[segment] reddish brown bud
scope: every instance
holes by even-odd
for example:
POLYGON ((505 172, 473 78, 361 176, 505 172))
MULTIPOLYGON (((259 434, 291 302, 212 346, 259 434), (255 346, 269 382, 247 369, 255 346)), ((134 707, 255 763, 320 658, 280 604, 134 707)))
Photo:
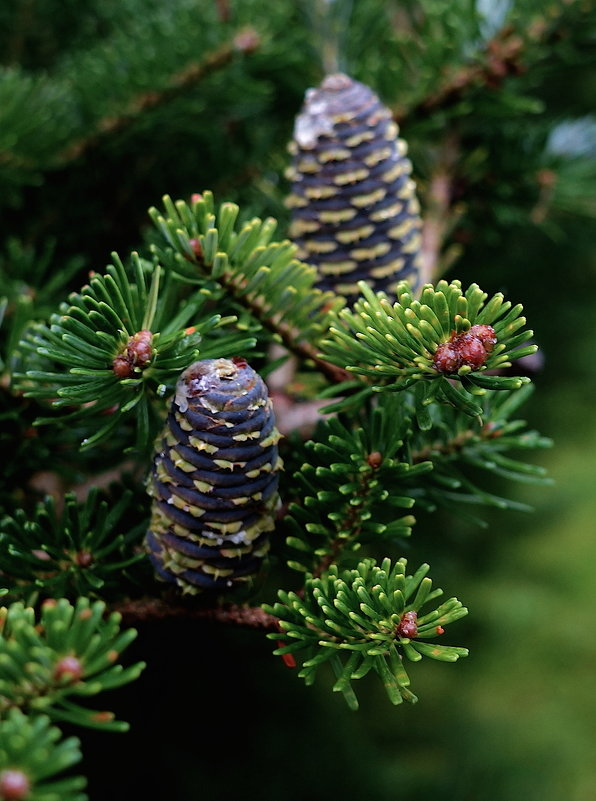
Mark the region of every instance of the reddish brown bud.
POLYGON ((458 351, 462 364, 475 368, 481 367, 486 362, 487 352, 483 344, 479 338, 469 332, 461 335, 458 344, 458 351))
POLYGON ((480 339, 487 352, 490 353, 497 341, 497 338, 493 327, 489 325, 475 325, 470 328, 468 333, 480 339))
POLYGON ((127 355, 134 365, 141 367, 146 367, 150 362, 153 356, 153 352, 152 343, 153 335, 150 330, 141 330, 133 335, 129 340, 127 347, 127 355))
POLYGON ((408 638, 416 637, 418 632, 417 625, 417 611, 410 611, 404 613, 396 629, 396 635, 401 637, 408 638))
POLYGON ((0 772, 0 801, 20 801, 25 798, 29 794, 30 784, 28 777, 22 771, 13 769, 8 769, 0 772))
POLYGON ((125 350, 116 356, 112 363, 112 369, 118 378, 130 378, 134 373, 134 367, 142 369, 149 365, 153 357, 153 350, 152 346, 153 334, 150 330, 141 330, 130 337, 127 343, 125 350))
POLYGON ((436 633, 437 635, 441 635, 444 634, 444 628, 440 625, 436 627, 436 633))
POLYGON ((74 656, 65 656, 56 663, 54 670, 54 679, 60 681, 65 681, 69 683, 74 683, 79 681, 83 674, 83 668, 78 658, 74 656))
POLYGON ((448 374, 456 372, 461 366, 468 366, 473 369, 477 369, 483 366, 497 341, 494 329, 488 325, 476 325, 471 327, 469 331, 458 334, 452 332, 450 340, 438 346, 433 359, 434 366, 439 372, 448 374))
POLYGON ((248 363, 245 358, 238 356, 232 356, 231 361, 240 369, 245 369, 248 365, 248 363))
POLYGON ((370 453, 367 458, 367 462, 372 469, 377 469, 382 464, 383 458, 382 454, 377 451, 370 453))
POLYGON ((75 554, 74 559, 75 563, 80 567, 85 568, 89 567, 94 562, 94 558, 92 553, 88 551, 80 551, 75 554))
POLYGON ((189 240, 189 244, 192 250, 194 256, 197 261, 202 260, 203 256, 203 249, 201 243, 199 239, 194 238, 189 240))
POLYGON ((260 47, 261 43, 261 38, 258 33, 254 28, 249 27, 236 34, 233 41, 235 48, 241 52, 246 53, 251 53, 260 47))
POLYGON ((440 344, 434 356, 433 362, 436 369, 442 373, 452 373, 458 370, 462 363, 461 358, 458 352, 451 342, 440 344))
POLYGON ((191 196, 191 203, 195 203, 199 202, 203 200, 203 197, 201 193, 193 193, 191 196))
POLYGON ((132 365, 126 356, 120 355, 115 357, 113 361, 112 366, 113 371, 118 378, 127 378, 131 376, 132 372, 132 365))
MULTIPOLYGON (((296 668, 296 661, 293 655, 289 653, 286 653, 281 655, 282 660, 287 668, 296 668)), ((277 641, 278 648, 281 648, 285 646, 285 643, 281 641, 277 641)))

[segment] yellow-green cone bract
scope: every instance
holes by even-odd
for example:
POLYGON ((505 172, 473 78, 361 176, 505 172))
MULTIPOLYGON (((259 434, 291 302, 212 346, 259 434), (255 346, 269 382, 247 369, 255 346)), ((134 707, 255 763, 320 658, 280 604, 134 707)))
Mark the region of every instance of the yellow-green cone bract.
POLYGON ((308 90, 302 110, 296 119, 293 139, 289 147, 293 162, 287 173, 293 185, 286 203, 291 210, 290 238, 299 246, 298 258, 317 267, 320 278, 317 286, 324 290, 332 290, 352 301, 360 294, 356 284, 362 279, 375 290, 385 290, 390 296, 399 280, 408 279, 414 288, 419 284, 421 231, 420 211, 405 142, 398 137, 398 128, 389 111, 370 88, 341 73, 326 76, 319 88, 308 90))
POLYGON ((264 381, 244 360, 223 358, 195 362, 183 372, 178 382, 167 420, 154 460, 149 490, 153 498, 151 519, 146 538, 147 549, 157 575, 165 581, 177 584, 186 594, 206 590, 226 590, 238 583, 250 581, 259 570, 269 547, 269 533, 274 527, 274 515, 278 500, 278 478, 282 465, 277 446, 279 438, 271 402, 264 381))

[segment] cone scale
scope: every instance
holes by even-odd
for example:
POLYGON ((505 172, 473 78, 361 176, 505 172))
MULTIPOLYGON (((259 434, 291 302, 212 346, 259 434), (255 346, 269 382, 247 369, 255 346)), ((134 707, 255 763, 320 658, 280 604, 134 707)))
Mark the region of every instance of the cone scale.
POLYGON ((152 499, 152 514, 146 541, 149 556, 158 578, 177 585, 184 593, 194 594, 207 590, 227 590, 236 584, 249 582, 259 571, 269 548, 269 533, 274 527, 274 516, 278 501, 278 473, 282 466, 277 447, 279 436, 265 382, 243 359, 217 359, 194 362, 180 377, 154 460, 149 489, 152 499))
POLYGON ((356 282, 363 280, 376 291, 384 291, 391 296, 398 281, 408 279, 414 288, 419 284, 421 231, 420 211, 405 142, 398 137, 398 128, 390 112, 371 89, 342 73, 327 75, 318 89, 308 89, 302 109, 296 120, 293 139, 288 148, 294 159, 286 175, 293 182, 286 202, 291 211, 290 237, 299 248, 298 258, 316 266, 319 276, 318 287, 334 291, 352 302, 360 295, 356 282))

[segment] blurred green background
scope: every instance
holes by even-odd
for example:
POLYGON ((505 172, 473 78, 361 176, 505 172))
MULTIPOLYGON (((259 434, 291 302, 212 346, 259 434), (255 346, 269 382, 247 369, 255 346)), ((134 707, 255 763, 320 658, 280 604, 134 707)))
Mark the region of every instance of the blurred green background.
MULTIPOLYGON (((309 689, 271 653, 271 644, 258 634, 198 623, 145 623, 127 658, 147 659, 149 666, 139 681, 104 701, 132 726, 129 735, 81 733, 91 801, 120 801, 124 799, 306 801, 333 798, 384 801, 591 801, 596 795, 596 661, 594 572, 596 565, 596 223, 590 213, 564 213, 536 226, 528 218, 538 190, 527 183, 526 167, 535 171, 536 136, 545 146, 549 130, 571 117, 585 122, 580 148, 594 160, 595 4, 584 1, 587 22, 566 28, 567 57, 555 37, 525 76, 515 78, 540 107, 488 113, 498 95, 473 94, 464 106, 433 116, 407 116, 401 131, 410 143, 415 176, 425 185, 434 147, 446 125, 461 126, 464 144, 491 165, 479 181, 469 174, 460 191, 468 206, 459 234, 466 247, 448 275, 522 302, 544 359, 531 400, 521 412, 531 425, 554 440, 554 448, 529 457, 549 469, 553 487, 509 486, 507 493, 536 507, 533 514, 486 512, 486 530, 445 515, 420 519, 405 554, 413 564, 429 560, 435 583, 467 604, 471 614, 449 631, 450 643, 471 647, 470 657, 454 665, 424 662, 411 667, 412 684, 421 701, 415 706, 392 708, 375 682, 361 681, 361 710, 353 714, 323 680, 309 689), (529 165, 522 162, 525 136, 529 165)), ((0 235, 37 255, 52 247, 51 270, 77 257, 85 270, 102 268, 114 248, 124 252, 142 243, 146 209, 167 192, 175 197, 213 187, 217 200, 234 199, 249 213, 279 215, 285 225, 283 170, 289 160, 284 148, 306 89, 321 78, 314 24, 303 3, 175 2, 170 9, 152 1, 62 3, 5 0, 0 13, 5 69, 58 78, 88 104, 59 106, 67 121, 61 123, 48 99, 47 121, 30 133, 29 163, 0 161, 1 208, 0 235), (142 114, 71 161, 52 161, 39 142, 57 152, 114 112, 91 60, 119 34, 121 61, 112 60, 110 82, 131 98, 176 72, 193 47, 215 49, 248 22, 264 37, 256 53, 238 57, 165 104, 142 114), (154 48, 153 69, 134 73, 134 49, 140 62, 154 48), (88 87, 75 67, 89 49, 88 87), (201 32, 183 25, 185 14, 202 25, 201 32)), ((463 58, 457 41, 435 53, 413 50, 420 76, 419 87, 399 59, 412 53, 391 39, 382 14, 422 6, 438 41, 467 26, 475 3, 355 2, 347 46, 348 66, 390 101, 414 108, 447 63, 463 58)), ((543 3, 494 3, 497 17, 516 5, 529 13, 550 13, 543 3)), ((594 184, 582 183, 583 197, 593 213, 594 184)), ((35 94, 28 100, 33 129, 39 109, 35 94)))

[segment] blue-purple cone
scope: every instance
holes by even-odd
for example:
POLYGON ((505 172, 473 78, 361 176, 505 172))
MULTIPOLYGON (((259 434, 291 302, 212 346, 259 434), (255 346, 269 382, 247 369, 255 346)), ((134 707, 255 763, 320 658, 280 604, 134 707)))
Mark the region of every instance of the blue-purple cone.
POLYGON ((302 110, 296 119, 293 139, 289 147, 294 159, 287 174, 292 182, 291 192, 286 202, 291 211, 290 239, 299 247, 298 258, 317 267, 319 275, 318 288, 334 291, 352 302, 360 295, 356 282, 363 280, 376 291, 382 290, 392 297, 397 283, 407 278, 415 289, 420 282, 421 262, 421 218, 405 142, 398 137, 398 128, 390 112, 371 89, 341 73, 326 76, 319 88, 308 90, 302 110))
POLYGON ((259 571, 269 548, 269 533, 274 527, 274 516, 278 501, 278 478, 282 463, 277 446, 279 435, 266 385, 258 374, 242 359, 215 359, 195 362, 180 377, 154 461, 149 490, 153 499, 151 520, 146 537, 148 554, 158 577, 192 594, 207 590, 225 591, 238 583, 249 582, 259 571))

